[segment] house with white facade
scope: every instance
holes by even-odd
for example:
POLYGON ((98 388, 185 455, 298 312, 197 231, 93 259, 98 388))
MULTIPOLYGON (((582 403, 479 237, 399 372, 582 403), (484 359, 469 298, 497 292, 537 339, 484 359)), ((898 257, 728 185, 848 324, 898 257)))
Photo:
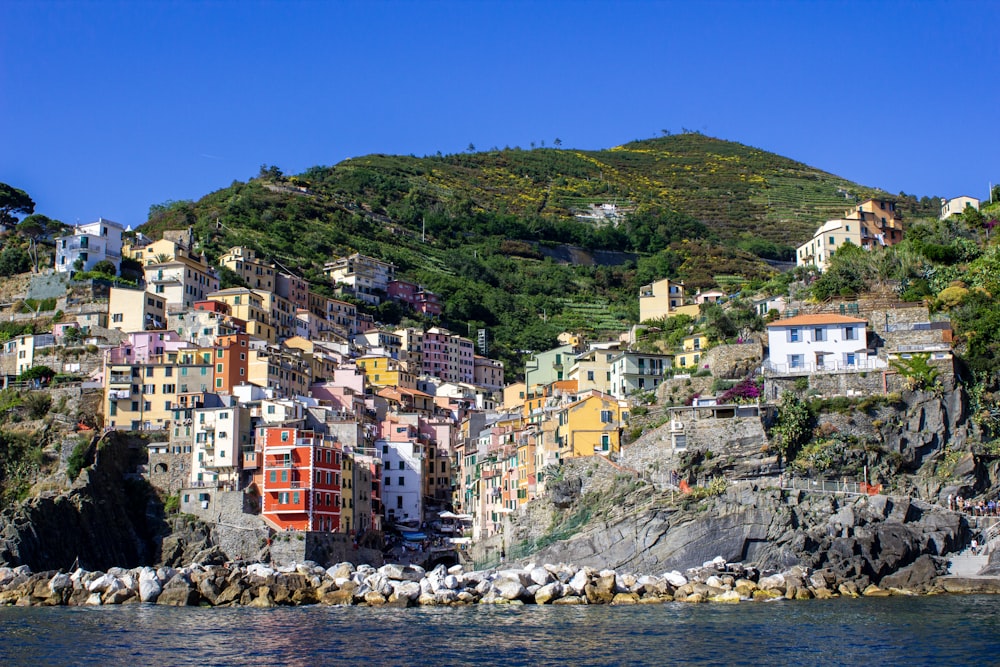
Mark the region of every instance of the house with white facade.
POLYGON ((416 425, 399 421, 389 420, 382 423, 382 437, 375 442, 376 452, 380 452, 383 463, 382 497, 385 509, 385 518, 391 522, 423 521, 423 471, 424 445, 418 437, 416 425))
POLYGON ((611 380, 609 393, 617 399, 623 399, 636 392, 652 391, 663 381, 665 369, 672 368, 672 355, 625 351, 618 354, 612 360, 610 366, 611 380))
POLYGON ((769 351, 769 358, 765 363, 765 370, 773 374, 800 375, 829 372, 872 370, 886 368, 886 362, 878 358, 868 346, 868 326, 866 320, 842 315, 825 313, 800 315, 767 324, 769 351))
POLYGON ((115 265, 116 271, 120 269, 122 254, 122 234, 124 229, 119 223, 99 218, 97 221, 77 226, 72 235, 56 238, 56 254, 55 271, 62 273, 68 273, 74 270, 74 265, 78 259, 82 262, 82 271, 89 271, 99 262, 106 260, 110 261, 115 265))
POLYGON ((229 484, 234 490, 238 482, 241 457, 243 448, 252 446, 251 433, 250 409, 235 405, 224 407, 195 409, 191 421, 193 443, 192 454, 191 477, 190 481, 193 486, 210 486, 214 488, 221 484, 229 484))
POLYGON ((347 257, 339 258, 324 265, 324 273, 335 283, 348 286, 353 294, 359 299, 377 306, 387 294, 389 283, 395 279, 395 266, 390 263, 356 253, 347 257))
POLYGON ((960 196, 950 199, 941 199, 940 219, 944 220, 954 215, 963 213, 966 207, 970 206, 978 211, 980 206, 980 201, 975 198, 967 196, 960 196))

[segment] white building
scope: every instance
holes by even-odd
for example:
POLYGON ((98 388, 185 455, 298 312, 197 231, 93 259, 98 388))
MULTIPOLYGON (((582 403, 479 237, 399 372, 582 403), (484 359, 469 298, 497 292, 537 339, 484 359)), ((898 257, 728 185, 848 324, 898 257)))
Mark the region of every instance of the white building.
POLYGON ((867 320, 832 314, 808 314, 776 321, 767 325, 769 349, 769 359, 764 365, 768 371, 775 374, 802 375, 827 372, 882 369, 886 367, 886 362, 877 358, 867 345, 867 320))
POLYGON ((215 488, 221 483, 231 483, 234 489, 238 481, 242 448, 251 446, 251 426, 249 409, 238 406, 196 409, 191 420, 193 443, 191 473, 191 482, 193 486, 210 486, 215 488))
POLYGON ((625 351, 618 354, 613 358, 610 364, 611 381, 609 393, 617 399, 623 399, 636 392, 652 391, 662 382, 664 375, 664 369, 672 367, 672 357, 668 355, 625 351))
POLYGON ((423 445, 412 434, 413 428, 406 424, 394 423, 391 428, 400 429, 408 435, 404 440, 395 439, 405 434, 387 434, 389 438, 376 440, 376 451, 381 453, 383 464, 383 476, 382 493, 386 521, 415 521, 419 522, 423 520, 423 477, 422 473, 423 445))
POLYGON ((100 218, 97 221, 78 226, 74 230, 73 235, 56 238, 56 261, 55 268, 57 272, 67 273, 74 270, 74 265, 78 259, 82 261, 82 271, 89 271, 99 262, 106 260, 110 261, 115 265, 116 271, 120 269, 122 254, 122 237, 123 227, 118 223, 100 218))
POLYGON ((333 282, 349 286, 358 299, 376 305, 387 295, 389 283, 395 279, 395 265, 356 253, 348 257, 340 258, 324 265, 324 272, 333 282))
POLYGON ((190 309, 196 301, 204 300, 208 294, 215 292, 219 289, 219 280, 212 269, 206 265, 185 258, 166 262, 149 264, 144 267, 144 272, 147 290, 162 297, 168 305, 178 304, 190 309))
POLYGON ((979 211, 980 201, 975 198, 967 196, 960 196, 952 199, 941 199, 941 204, 940 219, 943 220, 953 215, 960 214, 965 210, 966 206, 970 206, 979 211))

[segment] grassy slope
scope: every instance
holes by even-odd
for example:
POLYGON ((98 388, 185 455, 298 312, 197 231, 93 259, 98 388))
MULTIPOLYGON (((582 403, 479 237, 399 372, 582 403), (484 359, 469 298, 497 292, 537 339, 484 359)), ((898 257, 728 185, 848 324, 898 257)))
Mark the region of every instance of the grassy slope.
MULTIPOLYGON (((635 142, 603 151, 546 149, 510 150, 431 157, 373 155, 350 159, 332 167, 317 167, 289 180, 257 179, 212 193, 197 202, 171 205, 144 225, 144 232, 157 238, 164 230, 193 226, 210 258, 234 244, 247 245, 316 281, 321 279, 322 262, 342 253, 357 251, 395 262, 402 277, 418 281, 445 297, 447 322, 458 331, 488 325, 500 357, 517 367, 514 349, 540 349, 562 328, 581 328, 599 336, 626 325, 637 316, 636 289, 642 282, 662 277, 662 269, 633 263, 618 267, 567 267, 510 245, 509 238, 545 244, 572 243, 643 253, 646 248, 622 229, 599 229, 574 217, 574 211, 593 203, 614 202, 637 210, 666 209, 704 224, 704 235, 727 244, 749 235, 785 245, 805 240, 822 220, 842 212, 850 203, 843 193, 864 197, 876 192, 765 151, 696 134, 688 134, 635 142)), ((768 267, 748 253, 702 241, 678 242, 691 234, 686 228, 670 237, 677 274, 697 286, 711 283, 713 274, 765 275, 768 267)), ((658 230, 670 235, 672 222, 658 230)))

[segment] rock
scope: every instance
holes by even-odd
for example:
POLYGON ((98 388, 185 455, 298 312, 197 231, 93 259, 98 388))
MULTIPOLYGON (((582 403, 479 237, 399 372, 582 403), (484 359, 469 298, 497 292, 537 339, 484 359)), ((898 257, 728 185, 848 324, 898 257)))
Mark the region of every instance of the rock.
POLYGON ((515 600, 527 594, 525 587, 517 580, 506 578, 502 578, 493 583, 493 587, 499 597, 508 600, 515 600))
POLYGON ((614 605, 635 604, 639 603, 640 597, 638 594, 630 592, 625 592, 621 593, 616 593, 610 603, 614 605))
POLYGON ((554 582, 540 587, 534 594, 534 599, 537 604, 547 604, 561 597, 563 592, 563 584, 558 582, 554 582))
POLYGON ((879 587, 874 584, 867 586, 862 593, 863 596, 868 597, 887 597, 891 595, 891 591, 885 590, 879 587))
POLYGON ((860 593, 856 585, 851 581, 841 583, 838 587, 838 591, 840 595, 854 598, 859 597, 860 593))
POLYGON ((572 596, 567 596, 557 599, 552 602, 553 605, 579 605, 588 603, 585 598, 579 596, 571 595, 572 596))
POLYGON ((534 567, 527 573, 532 583, 542 586, 551 583, 555 579, 549 571, 542 567, 534 567))
POLYGON ((614 598, 615 582, 615 576, 612 572, 601 575, 590 584, 585 587, 585 593, 589 603, 594 604, 606 604, 611 602, 614 598))
POLYGON ((742 600, 740 594, 734 590, 728 590, 713 596, 707 599, 712 602, 729 603, 738 603, 742 600))
POLYGON ((72 581, 68 575, 63 573, 57 573, 48 581, 48 588, 51 593, 60 593, 66 589, 71 589, 73 585, 72 581))
POLYGON ((365 603, 371 606, 378 606, 382 605, 386 603, 386 597, 379 593, 375 591, 371 591, 364 595, 364 599, 365 603))
POLYGON ((589 582, 589 578, 584 570, 578 570, 571 578, 568 583, 569 588, 573 591, 575 595, 583 595, 586 586, 589 582))
POLYGON ((687 578, 683 575, 675 570, 664 574, 663 578, 670 584, 676 588, 683 586, 688 583, 687 578))
POLYGON ((813 594, 816 599, 830 599, 838 596, 836 593, 828 588, 824 587, 820 587, 813 590, 813 594))
POLYGON ((177 574, 164 586, 156 601, 157 605, 182 606, 189 606, 198 604, 200 597, 198 593, 182 575, 177 574))
POLYGON ((932 556, 926 554, 919 557, 912 564, 884 577, 880 580, 879 585, 884 588, 892 588, 905 589, 914 591, 923 589, 932 583, 939 574, 937 564, 932 556))

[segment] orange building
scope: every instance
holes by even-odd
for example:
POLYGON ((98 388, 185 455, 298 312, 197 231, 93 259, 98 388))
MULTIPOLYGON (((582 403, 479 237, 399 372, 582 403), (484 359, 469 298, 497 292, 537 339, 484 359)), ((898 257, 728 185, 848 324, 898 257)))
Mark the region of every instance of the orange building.
POLYGON ((342 448, 339 442, 308 430, 285 427, 262 427, 258 432, 258 439, 261 443, 263 463, 257 478, 262 500, 262 516, 271 525, 279 530, 338 532, 340 528, 342 448))
POLYGON ((250 352, 249 346, 250 336, 244 333, 223 335, 217 337, 216 344, 214 375, 214 386, 216 392, 225 393, 231 393, 232 388, 248 381, 248 367, 250 352))

